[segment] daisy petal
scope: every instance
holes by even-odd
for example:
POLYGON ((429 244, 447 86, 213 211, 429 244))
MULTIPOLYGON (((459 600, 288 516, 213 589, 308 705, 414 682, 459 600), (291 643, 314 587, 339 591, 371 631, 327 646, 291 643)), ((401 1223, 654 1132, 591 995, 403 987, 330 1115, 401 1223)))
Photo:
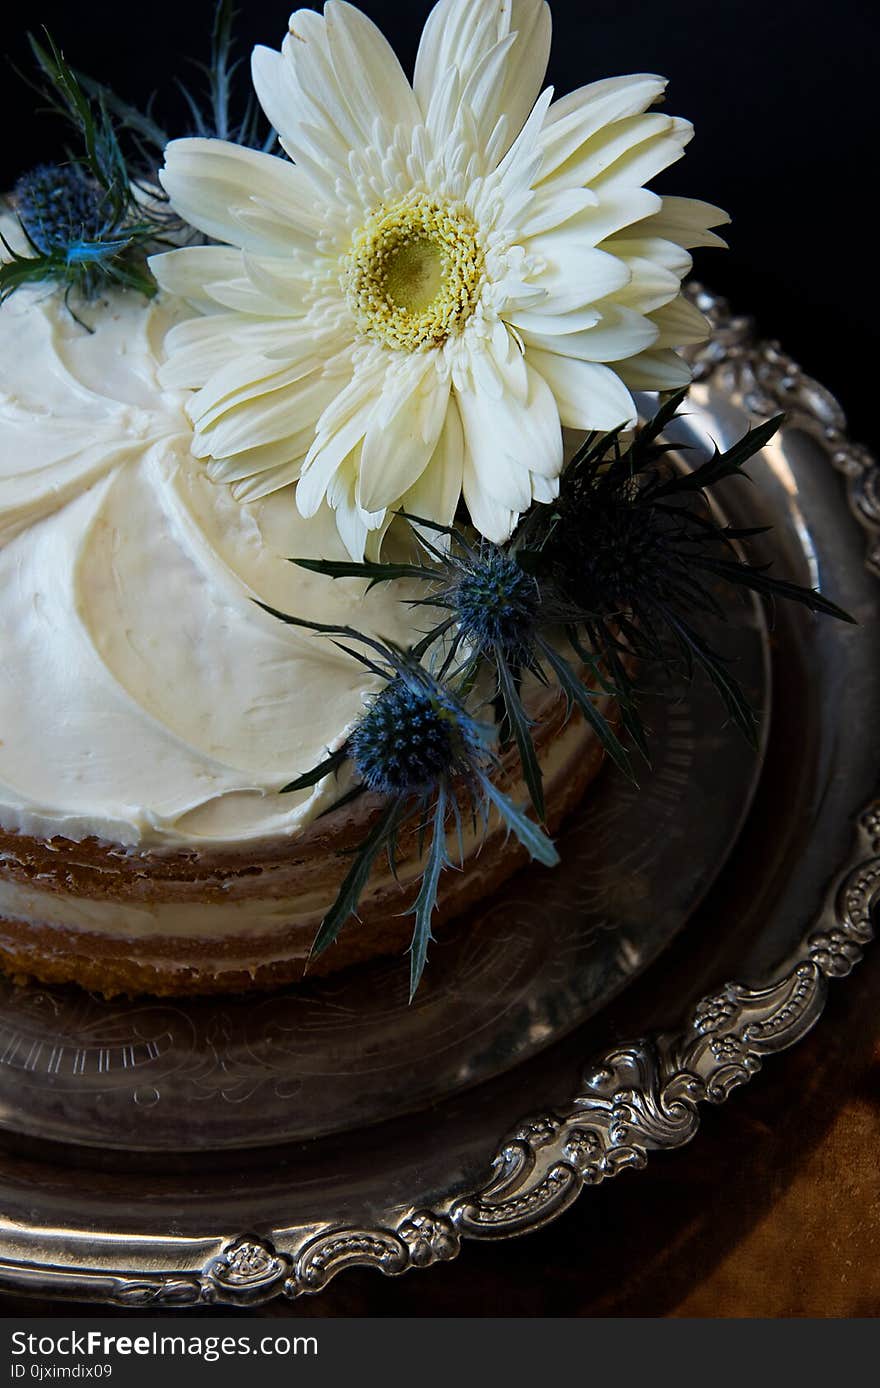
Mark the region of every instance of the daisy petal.
POLYGON ((481 496, 491 499, 501 511, 515 515, 527 509, 531 498, 531 473, 552 477, 558 475, 563 463, 562 437, 557 403, 545 380, 525 362, 527 394, 521 403, 511 393, 496 401, 477 390, 461 390, 456 393, 464 431, 466 454, 465 477, 471 475, 471 486, 478 486, 481 496))
POLYGON ((657 311, 651 316, 659 331, 656 344, 657 348, 677 347, 706 341, 710 334, 710 324, 704 315, 686 299, 680 296, 657 311))
MULTIPOLYGON (((415 484, 411 486, 403 498, 401 508, 412 515, 424 517, 449 526, 453 521, 461 493, 464 449, 464 436, 455 396, 451 395, 448 400, 443 427, 431 460, 415 484)), ((436 541, 436 535, 428 536, 436 541)))
MULTIPOLYGON (((423 32, 416 63, 414 81, 416 97, 427 122, 434 90, 442 83, 451 68, 459 72, 462 90, 470 90, 470 97, 463 97, 463 103, 478 102, 480 135, 487 142, 502 115, 506 118, 505 139, 493 147, 496 160, 502 158, 524 125, 540 91, 549 58, 551 27, 549 8, 542 0, 503 0, 497 4, 476 4, 471 0, 440 0, 430 15, 423 32), (494 49, 514 35, 504 62, 486 62, 494 49)), ((428 124, 436 138, 448 137, 449 129, 436 129, 428 124)))
POLYGON ((667 391, 679 389, 690 384, 692 378, 690 368, 674 351, 666 349, 653 352, 646 352, 618 365, 615 370, 630 389, 641 391, 667 391))
POLYGON ((658 75, 643 73, 599 80, 581 87, 567 94, 554 103, 548 115, 543 143, 547 172, 568 157, 572 151, 603 127, 645 111, 662 97, 667 85, 666 79, 658 75))
POLYGON ((587 361, 610 362, 630 357, 652 346, 657 342, 660 329, 654 321, 628 308, 611 305, 606 308, 603 304, 601 320, 595 325, 576 332, 560 334, 522 331, 523 339, 527 346, 559 355, 587 361))
POLYGON ((577 306, 587 305, 623 289, 631 280, 631 271, 624 262, 602 250, 592 248, 578 235, 574 222, 565 227, 533 238, 527 243, 528 251, 543 260, 545 268, 534 277, 535 284, 546 290, 546 298, 538 305, 541 313, 566 312, 577 306))
POLYGON ((427 467, 441 434, 449 399, 449 380, 441 380, 432 361, 419 381, 394 403, 389 412, 380 402, 364 438, 358 478, 357 501, 363 510, 374 512, 390 507, 415 483, 427 467))
POLYGON ((673 242, 687 250, 704 246, 725 247, 724 240, 709 228, 730 223, 730 217, 721 209, 702 201, 686 198, 663 196, 662 208, 653 216, 639 225, 637 234, 661 237, 673 242))
POLYGON ((297 245, 311 251, 322 224, 314 211, 314 196, 298 168, 276 157, 223 141, 197 138, 172 141, 165 149, 165 165, 158 176, 176 211, 192 225, 213 238, 259 253, 288 255, 297 245), (260 204, 274 209, 259 228, 249 227, 235 216, 235 211, 260 204))
POLYGON ((486 488, 471 456, 466 453, 463 466, 462 491, 472 523, 480 534, 494 543, 501 544, 511 537, 519 515, 505 507, 486 488))
POLYGON ((194 435, 192 449, 194 456, 220 458, 252 451, 263 445, 276 442, 310 421, 314 423, 326 403, 328 390, 332 389, 317 371, 304 375, 279 389, 250 397, 243 394, 242 400, 224 413, 216 421, 194 435))
POLYGON ((206 285, 212 281, 229 279, 242 274, 243 262, 241 252, 234 248, 201 246, 176 249, 154 255, 149 258, 149 266, 161 289, 171 294, 184 298, 201 307, 210 308, 214 302, 206 291, 206 285))
POLYGON ((385 374, 384 361, 369 361, 359 364, 349 382, 335 397, 318 421, 314 439, 304 463, 302 476, 297 488, 297 506, 302 516, 307 517, 315 514, 326 495, 332 479, 353 450, 359 447, 369 427, 385 374))
POLYGON ((339 86, 365 138, 371 139, 375 118, 379 114, 390 131, 398 124, 410 129, 421 122, 421 113, 412 89, 392 48, 375 24, 356 8, 342 0, 328 0, 324 14, 329 51, 339 86))
POLYGON ((604 172, 592 181, 593 189, 602 197, 613 196, 618 192, 643 185, 683 156, 685 147, 693 137, 693 127, 690 122, 674 117, 670 128, 653 134, 620 157, 604 172))
POLYGON ((547 383, 554 394, 563 425, 572 429, 608 431, 621 426, 628 427, 635 423, 637 413, 631 396, 617 374, 608 367, 597 363, 565 357, 529 348, 528 361, 547 383))
MULTIPOLYGON (((647 146, 655 147, 659 137, 678 137, 677 121, 670 117, 657 112, 627 118, 604 127, 578 147, 569 156, 541 186, 557 191, 593 184, 622 159, 634 159, 635 152, 647 146)), ((647 177, 633 177, 629 182, 636 184, 647 182, 647 177)))
POLYGON ((289 321, 243 320, 240 314, 218 314, 188 320, 174 327, 165 337, 164 347, 169 359, 160 367, 159 380, 163 386, 170 389, 201 388, 217 372, 251 354, 263 355, 275 348, 284 347, 290 360, 291 334, 289 321))
POLYGON ((301 455, 290 462, 269 468, 263 468, 244 481, 232 484, 231 491, 235 500, 244 503, 252 503, 296 482, 300 476, 302 457, 301 455))

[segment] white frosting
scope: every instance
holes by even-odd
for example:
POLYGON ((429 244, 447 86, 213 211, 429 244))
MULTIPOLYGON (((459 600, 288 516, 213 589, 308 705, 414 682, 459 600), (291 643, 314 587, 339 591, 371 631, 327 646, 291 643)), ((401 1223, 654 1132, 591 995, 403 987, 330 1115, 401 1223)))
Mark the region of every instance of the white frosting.
MULTIPOLYGON (((262 894, 250 879, 227 879, 219 894, 207 901, 199 899, 199 883, 190 899, 149 899, 133 900, 68 895, 43 886, 39 875, 27 882, 3 878, 0 855, 0 918, 141 943, 166 939, 219 942, 229 939, 260 938, 296 925, 317 927, 327 907, 326 893, 320 890, 262 894)), ((555 739, 542 760, 546 784, 551 788, 559 779, 568 776, 570 767, 591 735, 585 724, 578 719, 570 721, 555 739)), ((448 839, 449 858, 455 862, 461 848, 466 859, 476 852, 484 838, 482 825, 465 819, 461 839, 451 830, 448 839)), ((400 863, 397 880, 402 888, 414 887, 422 872, 419 860, 413 857, 400 863)), ((390 871, 381 859, 372 892, 388 889, 390 871)), ((499 823, 494 811, 489 822, 494 829, 499 823)))
POLYGON ((191 431, 180 394, 159 388, 156 371, 165 332, 176 306, 125 293, 86 313, 98 329, 91 335, 65 311, 62 297, 41 287, 19 290, 0 310, 0 826, 38 836, 89 837, 140 847, 247 840, 298 831, 341 793, 334 779, 299 796, 278 796, 280 787, 340 744, 362 708, 371 677, 324 638, 283 626, 254 605, 253 596, 305 618, 346 622, 404 643, 412 633, 397 587, 379 587, 365 597, 362 582, 313 576, 286 562, 287 555, 345 557, 332 518, 303 521, 288 490, 246 507, 234 501, 227 487, 213 485, 190 453, 191 431))

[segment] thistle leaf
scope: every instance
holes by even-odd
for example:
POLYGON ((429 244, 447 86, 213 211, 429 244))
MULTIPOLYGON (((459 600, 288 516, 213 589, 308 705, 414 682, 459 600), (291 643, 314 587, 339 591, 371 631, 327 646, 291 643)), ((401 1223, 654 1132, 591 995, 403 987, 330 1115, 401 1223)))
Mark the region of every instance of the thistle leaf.
POLYGON ((495 660, 499 683, 499 688, 505 717, 516 744, 525 781, 533 806, 542 824, 546 818, 542 774, 530 728, 515 680, 502 651, 496 651, 495 660))
POLYGON ((843 609, 826 598, 816 589, 805 587, 772 576, 760 567, 737 561, 701 556, 693 561, 696 566, 720 577, 730 583, 743 586, 769 599, 784 599, 802 604, 814 613, 831 616, 851 624, 856 624, 856 619, 843 609))
POLYGON ((650 496, 652 501, 674 494, 702 491, 731 476, 748 476, 742 472, 743 466, 771 440, 784 422, 785 416, 780 414, 752 428, 724 453, 716 451, 712 458, 691 471, 674 474, 665 481, 651 489, 650 496))
POLYGON ((495 786, 490 777, 483 772, 478 772, 478 779, 486 798, 498 811, 504 823, 528 852, 533 859, 549 867, 557 865, 560 859, 554 844, 544 831, 495 786))
POLYGON ((645 451, 659 437, 676 416, 681 406, 687 398, 689 386, 684 386, 670 395, 664 402, 654 416, 639 429, 635 446, 636 450, 645 451))
POLYGON ((676 634, 688 662, 702 669, 719 695, 730 717, 746 738, 752 749, 757 745, 757 715, 747 700, 739 682, 727 671, 725 662, 685 620, 669 613, 667 619, 671 628, 676 634))
POLYGON ((336 561, 317 559, 292 558, 288 561, 305 570, 329 577, 334 580, 351 577, 370 580, 369 587, 383 582, 406 578, 437 580, 437 570, 421 565, 370 562, 336 561))
POLYGON ((438 789, 433 818, 433 834, 419 892, 414 904, 415 920, 413 935, 410 947, 410 989, 409 1002, 413 1000, 426 964, 428 945, 434 938, 431 931, 431 921, 436 904, 439 880, 443 870, 448 863, 446 847, 445 826, 447 807, 447 792, 442 783, 438 789))
POLYGON ((383 847, 391 842, 407 808, 396 800, 391 800, 381 811, 367 837, 359 848, 353 862, 340 887, 336 900, 324 918, 311 947, 309 961, 319 957, 337 938, 342 927, 352 915, 356 916, 357 907, 376 858, 383 847))
POLYGON ((330 754, 314 768, 282 787, 279 793, 283 794, 292 793, 315 785, 326 776, 336 771, 342 766, 349 755, 348 745, 344 744, 341 748, 330 754))
POLYGON ((629 757, 607 720, 596 707, 590 694, 569 664, 547 641, 541 639, 539 643, 543 656, 551 667, 567 699, 569 706, 576 705, 597 735, 602 745, 615 763, 630 780, 634 779, 629 757))

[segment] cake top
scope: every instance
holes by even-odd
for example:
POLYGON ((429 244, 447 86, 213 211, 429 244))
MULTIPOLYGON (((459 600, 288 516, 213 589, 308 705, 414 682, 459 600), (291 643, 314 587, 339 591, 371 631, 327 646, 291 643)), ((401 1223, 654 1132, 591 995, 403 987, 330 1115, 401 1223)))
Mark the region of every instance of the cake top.
POLYGON ((359 622, 405 645, 414 635, 408 608, 385 587, 366 596, 356 579, 336 585, 290 565, 288 553, 341 558, 346 554, 334 525, 303 521, 287 491, 243 507, 193 459, 183 393, 158 385, 156 353, 182 306, 123 291, 95 310, 95 332, 85 332, 55 296, 36 286, 13 296, 0 313, 0 824, 37 836, 95 836, 123 844, 153 846, 290 833, 305 824, 340 792, 332 780, 299 795, 277 795, 292 774, 344 740, 376 680, 335 647, 275 622, 257 608, 252 598, 330 621, 345 619, 356 605, 359 622))

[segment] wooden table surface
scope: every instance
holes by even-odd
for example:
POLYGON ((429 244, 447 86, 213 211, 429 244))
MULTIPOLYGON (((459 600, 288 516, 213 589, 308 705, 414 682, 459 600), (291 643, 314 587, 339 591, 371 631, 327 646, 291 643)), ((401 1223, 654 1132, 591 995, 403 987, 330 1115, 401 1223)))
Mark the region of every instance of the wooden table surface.
MULTIPOLYGON (((880 1312, 880 947, 876 946, 847 982, 832 986, 828 1007, 816 1030, 790 1052, 768 1059, 764 1071, 720 1109, 705 1108, 701 1130, 689 1148, 654 1157, 646 1170, 622 1176, 586 1193, 556 1224, 533 1236, 495 1244, 466 1244, 458 1261, 394 1280, 368 1271, 343 1274, 320 1297, 227 1314, 234 1316, 427 1316, 872 1317, 880 1312)), ((0 1299, 0 1316, 76 1315, 96 1319, 95 1309, 8 1296, 0 1299)), ((97 1317, 132 1314, 101 1307, 97 1317)))

